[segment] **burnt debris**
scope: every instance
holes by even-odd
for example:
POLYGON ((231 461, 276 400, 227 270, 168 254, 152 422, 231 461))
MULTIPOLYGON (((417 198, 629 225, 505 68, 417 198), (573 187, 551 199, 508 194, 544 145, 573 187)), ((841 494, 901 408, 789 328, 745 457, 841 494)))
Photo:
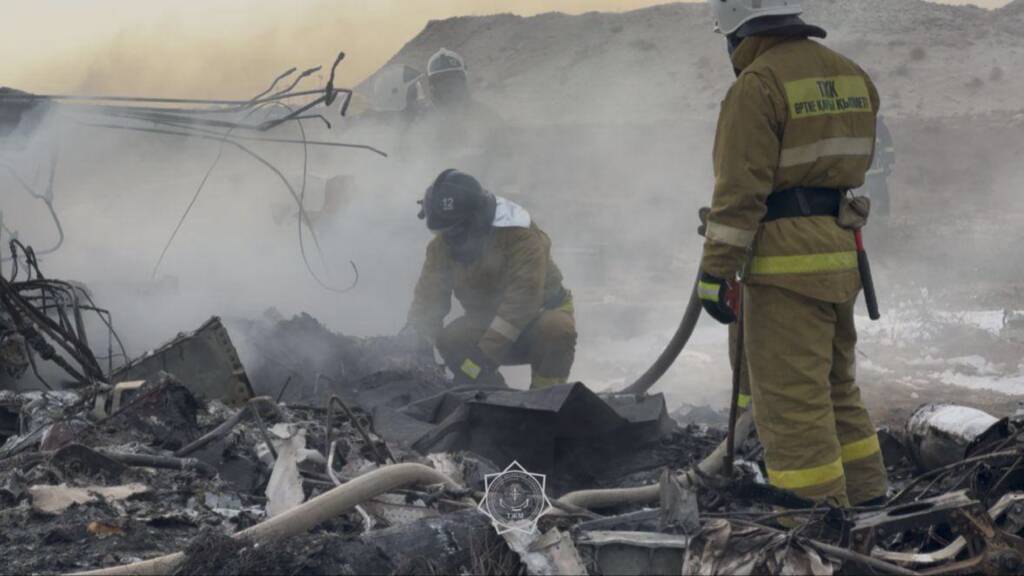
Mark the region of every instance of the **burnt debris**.
MULTIPOLYGON (((721 475, 725 432, 720 420, 672 419, 661 395, 605 395, 576 382, 539 391, 454 387, 441 366, 387 338, 354 338, 332 332, 307 314, 287 319, 272 314, 250 321, 213 319, 138 358, 101 365, 86 324, 98 322, 110 335, 107 356, 116 356, 114 324, 82 285, 45 278, 33 263, 29 279, 3 280, 0 351, 6 390, 0 391, 0 551, 6 571, 40 573, 76 572, 177 574, 298 573, 466 573, 597 574, 762 573, 1011 574, 1024 568, 1024 415, 998 419, 962 406, 926 405, 913 414, 904 430, 879 431, 893 485, 886 502, 854 510, 818 505, 766 484, 760 446, 752 434, 739 434, 732 476, 721 475), (552 510, 540 518, 536 534, 498 534, 478 509, 488 480, 514 462, 544 476, 552 510), (253 365, 244 367, 235 342, 246 349, 253 365)), ((739 418, 740 431, 750 431, 750 416, 739 418)))

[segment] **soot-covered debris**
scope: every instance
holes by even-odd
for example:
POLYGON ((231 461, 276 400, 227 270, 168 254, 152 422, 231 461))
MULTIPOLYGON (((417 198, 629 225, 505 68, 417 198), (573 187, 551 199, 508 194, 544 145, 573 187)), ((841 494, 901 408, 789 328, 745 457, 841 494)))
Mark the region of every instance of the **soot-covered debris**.
POLYGON ((65 573, 148 561, 172 553, 154 572, 167 574, 562 573, 584 570, 596 574, 760 571, 784 573, 1012 573, 1024 566, 1024 415, 1000 419, 960 406, 926 405, 911 416, 905 430, 879 431, 893 484, 886 504, 850 510, 815 504, 766 484, 761 447, 753 436, 739 439, 732 476, 720 475, 724 430, 710 409, 693 408, 680 423, 668 413, 663 396, 599 395, 580 382, 532 392, 501 388, 455 388, 440 365, 405 351, 391 338, 360 339, 333 333, 308 315, 287 320, 268 316, 252 322, 209 323, 132 363, 124 379, 53 391, 0 391, 0 553, 6 572, 65 573), (553 511, 539 519, 537 534, 498 534, 476 508, 491 476, 515 462, 544 476, 553 511), (233 336, 259 361, 249 373, 234 352, 233 336))

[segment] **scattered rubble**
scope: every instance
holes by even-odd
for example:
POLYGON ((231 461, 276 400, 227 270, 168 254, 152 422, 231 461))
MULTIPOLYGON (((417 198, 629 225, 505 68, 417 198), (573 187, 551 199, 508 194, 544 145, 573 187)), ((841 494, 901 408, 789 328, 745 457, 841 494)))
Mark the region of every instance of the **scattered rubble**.
MULTIPOLYGON (((3 313, 8 348, 35 325, 46 330, 46 339, 3 357, 7 368, 27 358, 35 373, 52 363, 72 377, 60 391, 0 391, 0 520, 0 551, 5 571, 39 573, 153 574, 242 573, 504 573, 565 574, 885 573, 890 574, 1015 573, 1024 567, 1024 413, 998 419, 978 409, 933 403, 914 411, 902 431, 879 430, 893 487, 885 505, 845 510, 813 503, 767 485, 749 411, 738 418, 736 459, 730 476, 724 476, 725 432, 712 410, 697 408, 670 416, 663 395, 598 394, 579 382, 531 392, 504 388, 456 388, 432 360, 406 352, 390 338, 358 339, 332 333, 310 316, 232 322, 245 344, 265 354, 250 380, 226 326, 217 318, 118 369, 103 370, 73 322, 49 324, 65 309, 16 298, 38 288, 6 283, 3 313), (545 477, 545 490, 555 509, 539 518, 537 532, 496 532, 477 507, 492 476, 514 462, 545 477), (64 355, 47 351, 61 342, 64 355)), ((88 292, 62 288, 68 312, 75 314, 71 295, 88 292)), ((44 291, 71 284, 49 280, 44 291)))
MULTIPOLYGON (((598 395, 578 383, 540 391, 454 388, 436 369, 395 369, 403 363, 385 339, 358 341, 315 329, 324 347, 349 344, 379 354, 381 370, 374 372, 365 355, 352 373, 339 361, 327 387, 315 390, 327 402, 312 402, 310 390, 295 389, 295 404, 259 395, 242 401, 228 382, 245 369, 214 354, 175 364, 157 358, 195 347, 190 340, 204 338, 202 329, 132 364, 131 380, 58 392, 5 392, 0 397, 6 439, 0 449, 0 521, 8 528, 0 537, 0 554, 14 572, 61 573, 132 565, 103 573, 202 574, 267 573, 529 573, 654 574, 797 573, 801 574, 955 572, 1013 573, 1024 565, 1024 453, 1022 416, 997 419, 979 411, 951 405, 924 405, 899 433, 882 432, 894 488, 887 505, 846 511, 812 504, 764 484, 757 441, 747 437, 732 479, 714 476, 715 448, 725 435, 723 429, 705 424, 680 426, 668 415, 663 397, 598 395), (476 507, 485 476, 515 460, 548 476, 548 491, 557 511, 541 518, 537 534, 499 537, 476 507), (163 370, 179 365, 191 375, 212 373, 209 366, 228 366, 218 384, 199 376, 189 385, 163 370), (786 517, 800 527, 787 533, 779 522, 786 517)), ((315 326, 307 317, 285 321, 273 331, 315 326)))

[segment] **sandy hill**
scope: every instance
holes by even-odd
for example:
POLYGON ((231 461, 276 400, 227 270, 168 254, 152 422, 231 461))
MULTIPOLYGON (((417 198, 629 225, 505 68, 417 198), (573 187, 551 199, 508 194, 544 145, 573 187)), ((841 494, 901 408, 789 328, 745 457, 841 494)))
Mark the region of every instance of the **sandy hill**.
MULTIPOLYGON (((478 96, 512 118, 523 120, 592 121, 596 120, 655 121, 670 117, 702 117, 715 108, 732 78, 722 39, 711 33, 707 8, 702 4, 675 3, 619 14, 591 13, 575 16, 553 13, 530 17, 507 15, 455 18, 432 22, 390 61, 423 69, 429 56, 441 46, 456 50, 466 57, 478 96)), ((831 32, 827 43, 858 60, 876 77, 889 115, 942 116, 1021 110, 1024 102, 1019 96, 1024 68, 1024 0, 1016 0, 1001 10, 988 11, 972 6, 945 6, 917 0, 819 0, 808 3, 807 20, 823 25, 831 32)))

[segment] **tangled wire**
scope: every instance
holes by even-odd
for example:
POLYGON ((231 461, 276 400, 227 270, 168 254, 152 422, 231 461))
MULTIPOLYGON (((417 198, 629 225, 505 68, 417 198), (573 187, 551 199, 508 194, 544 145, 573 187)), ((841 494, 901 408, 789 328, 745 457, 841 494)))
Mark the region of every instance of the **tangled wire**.
POLYGON ((39 373, 36 358, 56 364, 75 381, 81 385, 90 385, 106 380, 113 371, 114 343, 118 345, 121 359, 127 357, 124 346, 114 329, 110 312, 97 306, 89 293, 84 287, 60 280, 46 278, 39 269, 36 252, 15 239, 10 241, 12 268, 10 278, 0 277, 0 335, 8 344, 8 349, 13 349, 16 342, 24 342, 23 354, 37 379, 50 390, 54 389, 39 373), (108 366, 105 372, 89 345, 85 313, 95 314, 108 329, 108 366))
MULTIPOLYGON (((336 69, 346 56, 341 51, 333 63, 325 87, 311 90, 295 90, 301 81, 321 70, 320 66, 305 70, 293 77, 288 86, 275 92, 278 85, 297 71, 293 68, 277 76, 267 88, 249 100, 214 100, 96 96, 9 94, 0 95, 0 101, 57 101, 62 103, 62 113, 69 116, 81 126, 210 140, 220 143, 216 156, 203 177, 165 245, 153 269, 154 277, 212 173, 220 161, 226 145, 232 146, 255 160, 273 173, 283 184, 298 207, 299 251, 307 271, 317 284, 330 291, 342 294, 351 290, 358 284, 359 272, 354 262, 349 261, 354 277, 347 287, 334 286, 316 273, 306 254, 303 227, 308 231, 322 263, 326 266, 321 246, 304 205, 308 167, 308 150, 310 146, 364 150, 386 157, 386 153, 371 146, 338 142, 309 141, 302 120, 317 119, 332 127, 323 115, 310 112, 318 106, 331 106, 341 94, 340 116, 346 116, 354 91, 334 86, 336 69), (243 141, 271 142, 281 144, 301 144, 303 148, 302 184, 298 192, 280 170, 263 156, 245 145, 243 141), (235 131, 264 133, 293 120, 298 126, 301 139, 287 139, 256 135, 240 136, 235 131), (253 113, 273 107, 285 110, 283 114, 266 117, 259 123, 247 123, 253 113), (285 102, 297 98, 309 98, 303 105, 291 106, 285 102), (169 105, 207 105, 207 108, 173 107, 169 105)), ((52 202, 52 188, 57 158, 54 154, 50 177, 50 189, 46 195, 36 194, 9 165, 0 163, 23 188, 36 198, 45 201, 61 237, 56 246, 38 254, 54 252, 63 242, 63 231, 52 202)), ((5 229, 0 221, 0 231, 5 229)), ((8 235, 17 236, 8 230, 8 235)))

